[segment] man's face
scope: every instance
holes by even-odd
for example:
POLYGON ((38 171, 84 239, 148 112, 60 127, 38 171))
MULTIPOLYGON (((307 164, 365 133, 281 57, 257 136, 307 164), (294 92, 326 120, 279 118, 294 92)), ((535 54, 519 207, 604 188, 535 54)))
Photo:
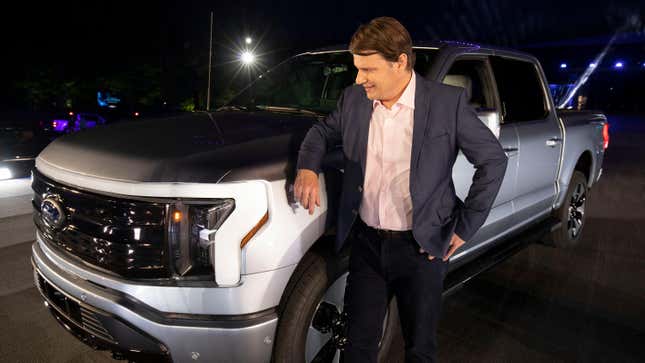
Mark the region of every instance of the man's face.
POLYGON ((360 55, 354 54, 353 57, 354 64, 358 71, 356 78, 356 83, 363 86, 369 99, 374 100, 388 100, 396 96, 399 84, 406 74, 406 69, 407 59, 405 55, 401 56, 398 62, 389 62, 380 54, 376 53, 369 55, 360 55))

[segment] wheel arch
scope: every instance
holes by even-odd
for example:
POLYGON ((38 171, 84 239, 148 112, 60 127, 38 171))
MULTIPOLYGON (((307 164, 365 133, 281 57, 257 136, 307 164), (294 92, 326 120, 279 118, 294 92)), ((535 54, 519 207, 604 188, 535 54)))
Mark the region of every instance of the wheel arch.
MULTIPOLYGON (((283 310, 292 292, 294 287, 306 272, 313 262, 315 258, 320 256, 325 257, 331 257, 335 255, 334 248, 335 234, 323 234, 317 241, 313 243, 303 255, 290 277, 280 299, 278 306, 278 318, 283 310)), ((345 246, 337 256, 339 259, 348 257, 348 246, 345 246)))
POLYGON ((574 168, 574 171, 581 171, 585 176, 587 183, 588 188, 591 188, 592 182, 592 178, 594 167, 593 163, 594 163, 592 155, 590 150, 585 150, 579 157, 574 168))
POLYGON ((571 163, 566 167, 562 169, 563 173, 559 180, 560 180, 560 185, 556 202, 553 209, 556 210, 561 206, 569 184, 574 172, 579 171, 585 175, 588 189, 591 189, 593 182, 593 178, 595 167, 595 161, 590 150, 586 149, 581 152, 575 160, 575 164, 571 163))

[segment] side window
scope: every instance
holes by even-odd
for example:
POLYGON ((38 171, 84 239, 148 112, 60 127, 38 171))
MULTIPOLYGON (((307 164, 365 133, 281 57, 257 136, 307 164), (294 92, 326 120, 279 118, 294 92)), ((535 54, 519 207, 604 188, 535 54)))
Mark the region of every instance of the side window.
POLYGON ((443 79, 441 83, 464 88, 466 97, 470 105, 475 109, 480 120, 492 131, 495 136, 499 138, 501 121, 500 114, 496 106, 495 89, 491 73, 485 59, 476 59, 457 59, 452 65, 443 79))
POLYGON ((470 105, 478 112, 485 111, 494 111, 495 107, 494 90, 492 86, 492 80, 484 59, 459 59, 454 62, 442 81, 443 83, 464 88, 470 105))
POLYGON ((544 119, 548 114, 547 105, 539 74, 533 62, 504 58, 495 56, 491 58, 491 63, 495 77, 502 107, 502 118, 505 123, 538 120, 544 119))
POLYGON ((325 77, 322 95, 320 99, 321 106, 329 108, 334 108, 344 88, 351 85, 355 80, 357 71, 354 66, 349 67, 347 63, 339 63, 337 64, 329 64, 324 67, 323 72, 325 77))

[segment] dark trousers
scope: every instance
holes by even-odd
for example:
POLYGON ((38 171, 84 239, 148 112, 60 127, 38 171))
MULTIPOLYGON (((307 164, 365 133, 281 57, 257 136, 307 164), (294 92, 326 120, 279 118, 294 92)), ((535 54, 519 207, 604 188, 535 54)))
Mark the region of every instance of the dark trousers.
POLYGON ((441 307, 441 297, 448 261, 443 261, 441 256, 437 256, 432 260, 428 260, 427 253, 419 254, 419 246, 413 237, 399 236, 395 237, 379 235, 371 229, 370 230, 358 215, 350 235, 352 244, 344 303, 344 310, 347 314, 347 326, 348 344, 342 355, 344 363, 367 362, 377 362, 377 355, 387 306, 392 296, 396 296, 405 346, 405 362, 436 362, 437 346, 436 335, 441 307))

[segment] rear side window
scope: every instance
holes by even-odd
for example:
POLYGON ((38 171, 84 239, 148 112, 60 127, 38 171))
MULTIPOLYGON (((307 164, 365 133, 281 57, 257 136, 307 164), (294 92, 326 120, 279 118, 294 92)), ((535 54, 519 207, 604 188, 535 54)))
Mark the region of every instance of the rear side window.
POLYGON ((495 56, 491 58, 491 64, 493 68, 502 107, 502 116, 505 123, 545 119, 548 113, 547 105, 544 93, 538 72, 533 63, 526 61, 504 58, 495 56))

